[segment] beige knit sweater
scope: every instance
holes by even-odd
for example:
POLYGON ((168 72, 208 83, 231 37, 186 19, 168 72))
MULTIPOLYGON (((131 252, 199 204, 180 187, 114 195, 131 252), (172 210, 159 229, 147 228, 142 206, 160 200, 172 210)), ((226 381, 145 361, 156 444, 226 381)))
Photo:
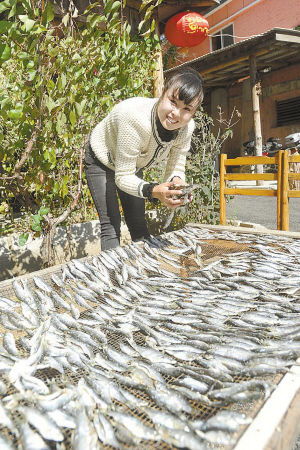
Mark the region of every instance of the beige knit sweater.
POLYGON ((115 171, 115 178, 116 184, 121 190, 138 197, 143 197, 142 188, 147 182, 136 176, 136 172, 140 169, 165 164, 164 182, 169 181, 175 176, 185 179, 185 167, 186 155, 190 148, 191 138, 195 125, 192 119, 187 126, 179 130, 177 137, 169 142, 162 141, 159 136, 156 125, 156 112, 158 99, 135 97, 123 101, 116 105, 112 110, 92 131, 90 141, 92 149, 98 159, 106 166, 115 171))

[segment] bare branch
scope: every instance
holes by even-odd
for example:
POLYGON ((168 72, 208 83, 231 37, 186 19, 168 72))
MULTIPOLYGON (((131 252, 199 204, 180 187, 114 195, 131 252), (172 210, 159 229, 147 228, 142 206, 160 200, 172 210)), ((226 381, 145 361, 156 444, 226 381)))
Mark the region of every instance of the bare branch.
POLYGON ((54 255, 53 245, 53 241, 57 227, 60 223, 64 222, 71 213, 77 206, 81 195, 82 189, 83 162, 84 158, 85 149, 86 141, 79 151, 79 164, 78 177, 77 190, 72 202, 69 206, 61 215, 56 218, 51 218, 51 215, 46 215, 45 218, 47 222, 47 232, 42 245, 43 249, 42 253, 43 253, 44 264, 48 266, 55 264, 54 255))
POLYGON ((16 165, 15 168, 15 173, 20 175, 20 171, 23 166, 28 159, 32 151, 33 147, 36 142, 41 125, 41 122, 39 118, 36 123, 31 137, 27 143, 26 147, 20 159, 16 165))
POLYGON ((0 177, 1 180, 7 180, 11 181, 16 179, 23 180, 24 177, 20 174, 21 170, 25 163, 28 159, 33 149, 34 145, 36 142, 40 129, 41 125, 40 120, 39 118, 36 123, 31 137, 27 143, 24 151, 21 156, 20 160, 16 163, 15 167, 15 171, 13 175, 10 176, 6 175, 0 177))
POLYGON ((66 220, 66 219, 70 214, 76 207, 79 201, 81 195, 82 187, 83 162, 84 152, 84 146, 82 146, 80 150, 79 157, 79 165, 78 178, 77 191, 72 202, 66 210, 58 217, 54 220, 55 226, 56 226, 66 220))

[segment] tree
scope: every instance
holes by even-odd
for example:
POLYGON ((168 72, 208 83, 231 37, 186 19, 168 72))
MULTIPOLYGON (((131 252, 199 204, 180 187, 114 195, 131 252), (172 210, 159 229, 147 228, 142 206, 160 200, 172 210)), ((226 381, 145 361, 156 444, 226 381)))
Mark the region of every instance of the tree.
POLYGON ((122 19, 121 2, 109 0, 102 2, 104 9, 102 17, 91 9, 100 2, 94 3, 87 12, 87 25, 79 27, 68 12, 59 23, 55 23, 53 7, 51 1, 37 2, 26 0, 5 0, 0 3, 0 12, 3 18, 0 22, 1 43, 0 48, 0 133, 1 139, 0 156, 1 166, 0 179, 4 202, 9 203, 9 199, 17 197, 22 211, 27 215, 34 213, 32 226, 35 231, 46 235, 46 265, 52 264, 51 241, 56 226, 67 219, 69 213, 77 207, 82 189, 82 169, 83 146, 87 135, 94 125, 103 118, 115 103, 129 96, 142 95, 151 96, 155 48, 158 44, 158 39, 150 34, 132 39, 129 25, 122 19))

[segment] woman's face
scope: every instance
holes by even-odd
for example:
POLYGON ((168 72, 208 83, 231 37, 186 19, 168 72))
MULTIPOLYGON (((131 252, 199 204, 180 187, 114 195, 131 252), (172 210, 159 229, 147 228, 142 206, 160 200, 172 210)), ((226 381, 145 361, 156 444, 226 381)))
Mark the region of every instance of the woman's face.
POLYGON ((195 113, 199 103, 197 99, 192 101, 190 104, 186 105, 183 101, 178 99, 178 92, 177 92, 170 88, 159 101, 157 111, 159 119, 163 127, 168 130, 175 130, 184 127, 191 119, 195 113))

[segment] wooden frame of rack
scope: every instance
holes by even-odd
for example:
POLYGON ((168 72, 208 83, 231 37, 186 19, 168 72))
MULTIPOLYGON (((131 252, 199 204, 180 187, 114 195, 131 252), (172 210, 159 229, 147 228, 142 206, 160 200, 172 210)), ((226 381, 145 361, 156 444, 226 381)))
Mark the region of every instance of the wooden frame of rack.
POLYGON ((258 156, 252 157, 240 157, 232 159, 228 159, 226 154, 221 154, 220 161, 220 225, 226 225, 226 195, 243 195, 266 196, 277 197, 277 230, 289 231, 289 197, 300 197, 300 190, 295 190, 289 189, 289 180, 300 180, 300 173, 290 172, 289 163, 300 163, 300 155, 289 155, 286 150, 281 150, 273 157, 258 156), (252 180, 277 181, 277 189, 252 188, 228 188, 226 182, 230 180, 250 181, 252 180), (277 173, 227 173, 226 169, 228 166, 269 165, 277 165, 277 173))

